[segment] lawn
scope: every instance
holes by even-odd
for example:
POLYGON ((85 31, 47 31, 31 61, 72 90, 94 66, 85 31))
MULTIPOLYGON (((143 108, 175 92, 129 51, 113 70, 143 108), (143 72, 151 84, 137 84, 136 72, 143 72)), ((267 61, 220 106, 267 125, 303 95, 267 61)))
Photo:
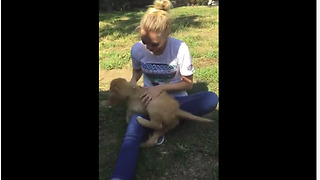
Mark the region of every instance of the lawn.
MULTIPOLYGON (((125 116, 126 105, 122 103, 112 108, 107 108, 104 103, 108 97, 108 85, 113 78, 118 77, 131 77, 131 67, 130 50, 133 44, 140 40, 138 35, 135 30, 145 10, 139 11, 103 13, 99 13, 99 70, 100 74, 99 85, 99 98, 100 102, 99 111, 99 180, 107 180, 112 174, 126 129, 125 116), (109 72, 113 72, 112 76, 109 72)), ((216 121, 210 125, 202 123, 187 121, 183 122, 180 126, 168 133, 165 141, 162 145, 147 149, 141 148, 139 153, 137 162, 135 180, 162 179, 218 179, 219 146, 218 133, 219 118, 218 111, 214 111, 204 116, 216 121)), ((194 79, 196 83, 194 87, 189 93, 208 90, 213 91, 219 95, 219 46, 218 31, 219 27, 218 6, 213 7, 201 6, 195 6, 191 7, 181 7, 172 9, 171 13, 174 19, 171 36, 186 42, 192 55, 195 69, 194 79)))

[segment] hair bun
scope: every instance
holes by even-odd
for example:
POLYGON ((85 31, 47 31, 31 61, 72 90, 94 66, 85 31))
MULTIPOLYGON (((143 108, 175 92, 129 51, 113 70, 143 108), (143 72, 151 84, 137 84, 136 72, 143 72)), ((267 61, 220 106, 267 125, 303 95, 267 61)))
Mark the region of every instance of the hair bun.
POLYGON ((172 7, 173 9, 173 7, 172 3, 168 0, 155 0, 154 3, 154 8, 160 10, 169 11, 172 7))

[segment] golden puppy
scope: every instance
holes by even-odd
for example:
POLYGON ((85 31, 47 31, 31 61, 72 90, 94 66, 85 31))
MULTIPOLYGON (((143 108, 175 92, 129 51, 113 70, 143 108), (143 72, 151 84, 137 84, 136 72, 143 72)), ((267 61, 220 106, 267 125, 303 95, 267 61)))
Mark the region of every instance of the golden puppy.
POLYGON ((173 98, 165 92, 160 93, 159 96, 151 100, 147 106, 145 106, 140 98, 141 94, 147 90, 137 85, 131 84, 122 78, 117 78, 112 81, 110 85, 110 91, 108 103, 108 106, 113 105, 117 103, 121 100, 126 100, 127 102, 126 122, 128 123, 130 118, 133 114, 142 114, 150 116, 150 121, 140 117, 137 118, 138 121, 142 126, 156 130, 153 133, 146 142, 141 144, 141 147, 150 147, 154 146, 157 142, 158 138, 162 136, 162 135, 175 127, 179 124, 179 119, 183 119, 192 120, 203 122, 213 122, 212 120, 200 117, 184 111, 179 108, 179 103, 173 98))

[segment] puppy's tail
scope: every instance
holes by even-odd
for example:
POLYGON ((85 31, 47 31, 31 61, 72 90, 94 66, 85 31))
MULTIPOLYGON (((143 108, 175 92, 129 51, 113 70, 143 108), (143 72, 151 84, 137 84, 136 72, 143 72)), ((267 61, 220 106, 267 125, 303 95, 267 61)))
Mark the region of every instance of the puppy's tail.
POLYGON ((196 121, 205 122, 213 123, 214 121, 209 119, 200 117, 192 114, 188 112, 181 110, 179 110, 177 114, 178 114, 178 115, 181 119, 192 120, 196 121))

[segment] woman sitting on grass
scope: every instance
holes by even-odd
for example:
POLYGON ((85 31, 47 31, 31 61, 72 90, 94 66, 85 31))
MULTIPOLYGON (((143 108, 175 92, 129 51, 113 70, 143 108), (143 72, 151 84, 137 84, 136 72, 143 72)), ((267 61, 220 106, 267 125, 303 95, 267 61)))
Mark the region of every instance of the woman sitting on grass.
MULTIPOLYGON (((142 40, 134 44, 131 50, 131 54, 133 70, 133 74, 130 82, 136 84, 143 74, 144 87, 148 89, 142 96, 142 100, 146 106, 163 91, 167 91, 172 96, 180 103, 180 108, 195 115, 200 116, 210 112, 215 109, 218 103, 218 98, 215 93, 206 91, 188 95, 187 91, 193 87, 193 78, 194 68, 192 64, 192 59, 187 45, 182 41, 169 36, 171 28, 171 20, 168 12, 172 7, 170 0, 155 0, 154 7, 148 9, 140 23, 139 32, 142 40)), ((149 117, 137 114, 131 116, 113 174, 111 179, 114 180, 118 179, 125 180, 133 179, 138 152, 142 136, 149 131, 140 125, 137 120, 138 115, 148 120, 149 117)), ((164 137, 158 140, 159 144, 163 143, 164 137)))

